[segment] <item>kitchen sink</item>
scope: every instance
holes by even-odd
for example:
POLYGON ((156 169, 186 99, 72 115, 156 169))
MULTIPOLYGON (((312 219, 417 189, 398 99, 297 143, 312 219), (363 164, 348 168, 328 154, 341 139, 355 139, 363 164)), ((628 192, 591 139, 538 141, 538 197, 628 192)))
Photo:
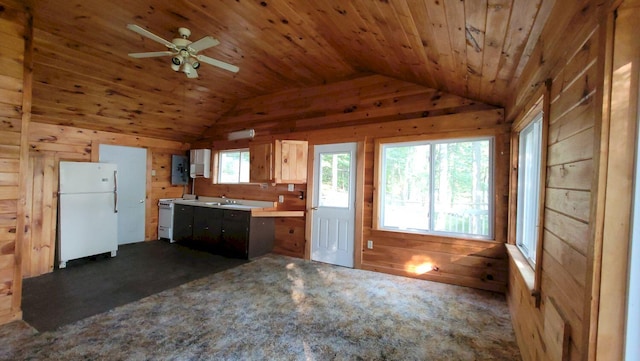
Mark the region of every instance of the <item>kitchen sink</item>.
POLYGON ((236 204, 221 204, 221 207, 225 208, 238 209, 250 210, 252 208, 258 208, 260 207, 246 205, 236 204))

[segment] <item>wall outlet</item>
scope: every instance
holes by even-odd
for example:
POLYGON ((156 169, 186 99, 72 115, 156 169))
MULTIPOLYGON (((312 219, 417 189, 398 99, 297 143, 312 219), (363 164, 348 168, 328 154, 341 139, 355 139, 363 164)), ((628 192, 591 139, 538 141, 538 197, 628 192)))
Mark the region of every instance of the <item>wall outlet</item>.
POLYGON ((284 201, 284 195, 279 195, 278 197, 278 201, 279 203, 283 203, 284 201))
POLYGON ((369 249, 373 249, 373 242, 372 240, 368 240, 367 243, 367 248, 369 249))
POLYGON ((156 176, 156 171, 157 170, 153 169, 151 171, 151 176, 156 176))
POLYGON ((294 184, 288 184, 288 188, 287 188, 289 192, 295 191, 294 190, 294 184))

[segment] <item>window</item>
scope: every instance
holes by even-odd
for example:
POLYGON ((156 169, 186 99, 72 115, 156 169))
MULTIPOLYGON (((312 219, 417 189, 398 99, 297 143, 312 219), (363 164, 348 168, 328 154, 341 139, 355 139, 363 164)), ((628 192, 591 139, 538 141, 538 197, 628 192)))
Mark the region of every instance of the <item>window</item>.
POLYGON ((493 141, 491 137, 481 139, 461 139, 441 141, 422 141, 379 144, 380 169, 378 175, 378 228, 388 230, 398 230, 423 233, 454 234, 487 239, 492 237, 493 218, 492 189, 492 165, 493 141))
POLYGON ((349 188, 350 184, 351 154, 349 151, 337 153, 321 153, 320 156, 321 177, 318 200, 318 205, 322 207, 331 207, 348 208, 350 196, 349 188))
POLYGON ((539 112, 531 122, 519 133, 518 162, 517 195, 516 228, 516 244, 528 261, 534 266, 536 262, 536 252, 538 240, 539 207, 541 175, 542 133, 542 112, 539 112))
POLYGON ((250 162, 249 151, 248 149, 240 149, 238 150, 227 150, 218 152, 218 172, 217 183, 249 183, 249 166, 250 162))

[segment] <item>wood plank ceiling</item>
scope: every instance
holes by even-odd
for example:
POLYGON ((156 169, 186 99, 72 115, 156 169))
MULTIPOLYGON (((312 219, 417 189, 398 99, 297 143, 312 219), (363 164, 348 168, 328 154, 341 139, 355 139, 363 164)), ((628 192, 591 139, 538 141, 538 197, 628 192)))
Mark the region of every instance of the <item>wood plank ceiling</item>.
POLYGON ((144 0, 34 0, 34 84, 33 121, 191 142, 212 128, 240 100, 293 88, 303 88, 376 73, 438 89, 498 106, 504 106, 532 51, 555 0, 352 0, 295 1, 291 0, 180 0, 166 1, 144 0), (241 67, 236 75, 205 64, 199 70, 199 79, 187 79, 183 73, 173 72, 169 66, 170 58, 134 59, 127 56, 129 52, 164 51, 164 46, 126 29, 128 23, 137 24, 166 39, 177 38, 177 27, 187 27, 192 31, 191 41, 211 34, 222 43, 201 53, 241 67))

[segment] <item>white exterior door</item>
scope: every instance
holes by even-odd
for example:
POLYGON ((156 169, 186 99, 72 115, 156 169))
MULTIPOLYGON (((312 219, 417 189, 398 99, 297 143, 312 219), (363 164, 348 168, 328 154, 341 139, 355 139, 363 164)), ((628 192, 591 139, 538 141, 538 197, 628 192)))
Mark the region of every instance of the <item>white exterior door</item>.
POLYGON ((145 232, 146 168, 147 149, 121 146, 104 145, 100 145, 99 154, 100 162, 112 163, 117 164, 118 172, 118 244, 124 244, 145 241, 145 232))
POLYGON ((355 191, 356 143, 343 143, 339 144, 321 145, 314 147, 314 184, 312 222, 311 260, 353 268, 354 263, 355 215, 355 191))

